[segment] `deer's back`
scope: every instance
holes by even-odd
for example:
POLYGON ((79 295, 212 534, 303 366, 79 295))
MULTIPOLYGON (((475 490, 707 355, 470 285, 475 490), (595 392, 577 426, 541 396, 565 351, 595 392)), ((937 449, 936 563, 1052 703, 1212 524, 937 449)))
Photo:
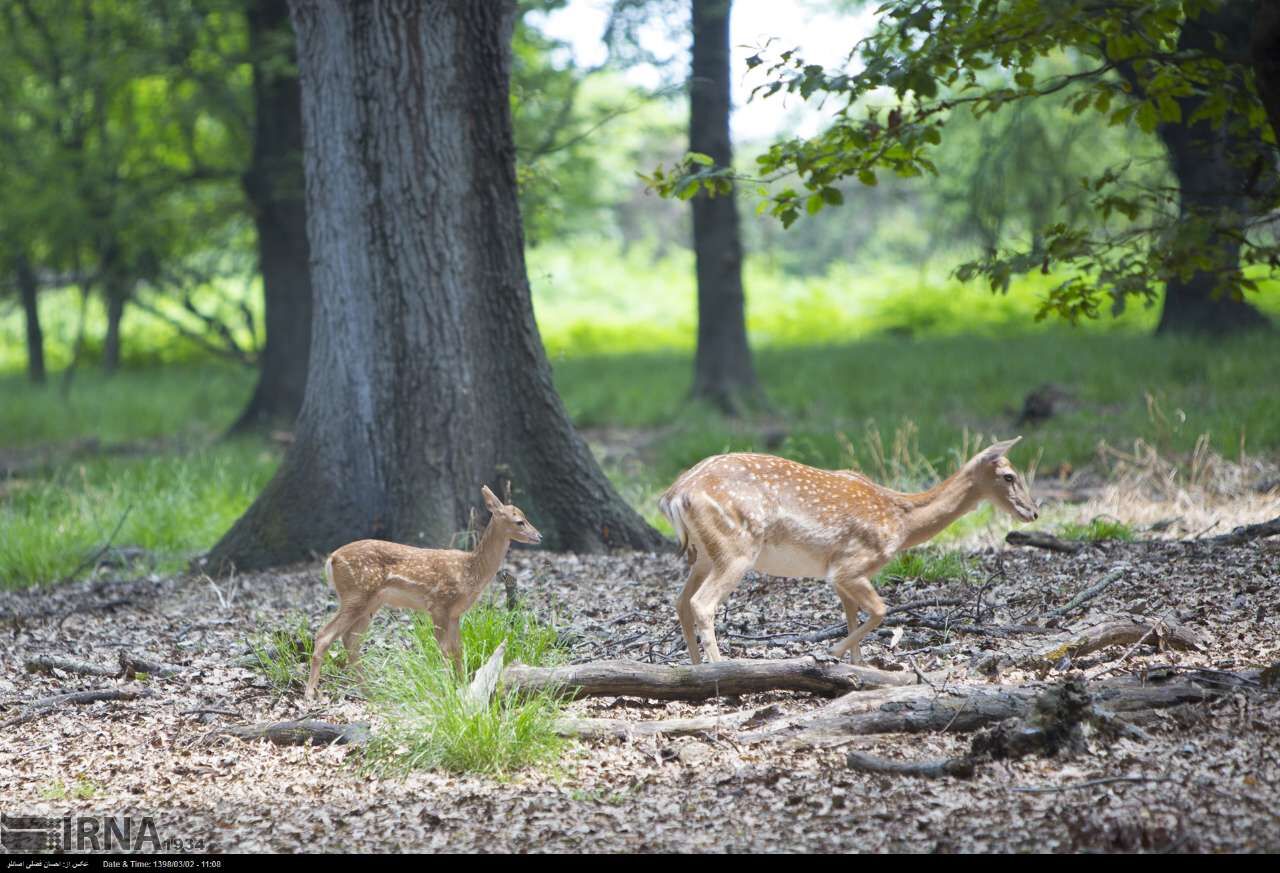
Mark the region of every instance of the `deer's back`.
POLYGON ((668 501, 682 500, 685 512, 717 513, 746 531, 763 546, 767 564, 778 563, 768 559, 769 553, 787 555, 798 547, 807 552, 836 550, 849 543, 879 548, 890 535, 896 508, 891 493, 857 473, 824 470, 778 457, 747 453, 737 453, 710 457, 684 474, 665 495, 668 501))
POLYGON ((379 590, 385 585, 389 577, 393 576, 429 586, 450 576, 448 571, 462 564, 470 553, 448 549, 426 549, 380 540, 362 540, 345 545, 331 554, 330 559, 334 586, 340 593, 348 589, 379 590))

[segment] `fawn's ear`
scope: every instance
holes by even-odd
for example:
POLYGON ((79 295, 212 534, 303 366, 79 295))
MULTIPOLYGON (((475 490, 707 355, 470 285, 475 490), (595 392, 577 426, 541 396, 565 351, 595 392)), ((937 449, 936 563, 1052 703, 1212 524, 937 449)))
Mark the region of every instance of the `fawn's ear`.
POLYGON ((503 504, 486 485, 482 485, 481 491, 486 505, 492 513, 502 508, 503 504))
POLYGON ((986 463, 995 463, 1001 458, 1006 456, 1009 450, 1017 444, 1023 437, 1019 436, 1012 439, 998 442, 984 450, 981 454, 981 460, 986 463))

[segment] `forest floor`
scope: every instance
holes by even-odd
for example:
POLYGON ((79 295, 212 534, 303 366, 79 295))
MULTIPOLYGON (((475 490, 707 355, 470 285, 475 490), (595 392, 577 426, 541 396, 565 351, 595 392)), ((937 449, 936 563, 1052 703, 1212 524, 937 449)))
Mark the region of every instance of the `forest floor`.
MULTIPOLYGON (((370 719, 361 699, 303 701, 298 691, 281 695, 244 662, 249 637, 300 612, 316 627, 335 602, 315 565, 215 581, 194 575, 113 582, 110 574, 62 586, 0 593, 0 691, 0 724, 35 698, 89 688, 140 688, 152 693, 140 699, 60 707, 0 732, 0 792, 6 813, 151 815, 160 836, 210 851, 260 852, 434 850, 459 851, 1280 851, 1280 694, 1262 689, 1165 711, 1146 725, 1147 739, 1093 740, 1084 754, 985 764, 971 780, 929 780, 853 772, 844 760, 851 747, 901 761, 963 754, 971 736, 953 733, 864 736, 830 748, 737 741, 732 734, 576 740, 556 765, 500 778, 433 772, 381 779, 358 768, 362 753, 350 746, 282 747, 217 735, 218 727, 309 716, 340 723, 370 719), (184 666, 179 676, 137 681, 25 672, 25 660, 44 654, 114 666, 121 651, 184 666)), ((1154 645, 1112 647, 1077 660, 1069 669, 1090 675, 1149 675, 1156 667, 1256 670, 1280 660, 1280 541, 1274 538, 1231 547, 1184 541, 1094 543, 1075 555, 1000 547, 977 550, 966 579, 893 584, 884 591, 888 606, 935 596, 962 604, 907 612, 864 645, 868 661, 885 669, 916 669, 957 682, 1050 683, 1063 674, 1038 675, 1017 654, 1063 632, 1061 627, 1009 637, 929 629, 915 620, 923 615, 984 627, 1045 624, 1048 614, 1117 568, 1120 579, 1062 619, 1073 631, 1129 617, 1178 622, 1205 641, 1201 651, 1161 651, 1154 645)), ((610 659, 686 663, 673 605, 684 569, 672 555, 572 556, 521 550, 508 559, 526 603, 570 640, 571 661, 610 659)), ((825 651, 825 646, 761 638, 836 624, 844 618, 826 582, 748 576, 720 615, 721 642, 733 657, 774 658, 825 651)), ((817 708, 827 701, 810 695, 776 692, 697 703, 596 699, 569 704, 570 714, 636 720, 732 712, 771 704, 788 713, 817 708)), ((406 619, 383 613, 384 633, 394 634, 406 619)))

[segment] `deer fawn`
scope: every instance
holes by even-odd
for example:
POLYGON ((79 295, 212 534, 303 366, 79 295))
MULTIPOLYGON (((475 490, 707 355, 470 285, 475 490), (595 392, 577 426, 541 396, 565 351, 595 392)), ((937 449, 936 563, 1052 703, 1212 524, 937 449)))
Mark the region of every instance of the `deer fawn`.
POLYGON ((360 540, 333 551, 325 565, 325 576, 339 594, 339 612, 316 637, 305 698, 314 696, 325 652, 340 635, 352 666, 358 666, 360 641, 374 614, 384 605, 422 610, 431 616, 437 641, 461 675, 463 670, 459 619, 497 575, 512 541, 538 545, 542 537, 516 506, 503 504, 486 486, 480 490, 492 517, 473 551, 424 549, 377 540, 360 540))
POLYGON ((842 601, 850 633, 831 652, 838 658, 849 652, 854 663, 861 663, 860 641, 883 621, 886 607, 869 579, 898 552, 927 541, 985 499, 1026 522, 1038 518, 1038 509, 1021 475, 1004 456, 1021 437, 994 444, 968 461, 959 471, 935 487, 922 493, 902 493, 880 486, 859 473, 818 469, 777 457, 755 454, 727 454, 707 458, 680 476, 660 500, 659 506, 672 524, 691 569, 676 607, 692 663, 700 663, 699 638, 711 662, 720 660, 713 615, 749 568, 777 576, 826 576, 842 601), (870 616, 860 627, 857 623, 859 607, 870 616))

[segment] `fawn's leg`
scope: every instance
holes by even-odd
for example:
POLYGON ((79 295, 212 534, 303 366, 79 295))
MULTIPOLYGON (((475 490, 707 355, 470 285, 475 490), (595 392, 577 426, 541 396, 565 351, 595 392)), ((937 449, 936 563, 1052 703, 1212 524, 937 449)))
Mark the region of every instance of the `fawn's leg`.
POLYGON ((721 564, 714 567, 691 600, 691 609, 698 634, 708 660, 714 662, 722 660, 714 630, 714 616, 717 609, 739 583, 745 573, 754 563, 756 555, 753 550, 753 554, 726 557, 721 564))
POLYGON ((690 572, 677 603, 677 611, 683 634, 692 664, 699 664, 702 660, 697 638, 694 614, 692 607, 692 599, 707 578, 712 568, 710 561, 704 557, 700 557, 690 564, 690 572))
POLYGON ((308 682, 304 694, 304 699, 311 699, 314 695, 319 679, 324 657, 328 649, 339 635, 346 633, 349 628, 358 621, 365 608, 365 604, 345 603, 340 605, 338 613, 320 632, 315 638, 308 682))
POLYGON ((846 652, 850 653, 852 663, 858 664, 862 663, 860 647, 861 641, 884 620, 886 609, 883 601, 866 575, 860 570, 851 572, 836 571, 832 575, 832 581, 845 606, 850 632, 846 639, 834 646, 831 653, 840 659, 846 652), (858 607, 868 614, 868 620, 856 628, 858 607))
POLYGON ((349 667, 355 672, 362 687, 364 686, 364 676, 363 669, 360 664, 360 651, 363 641, 363 637, 373 617, 382 604, 375 598, 341 637, 347 656, 349 667))
POLYGON ((460 635, 460 618, 454 618, 443 623, 437 633, 437 638, 442 652, 448 656, 452 662, 457 677, 462 680, 465 676, 460 635))

